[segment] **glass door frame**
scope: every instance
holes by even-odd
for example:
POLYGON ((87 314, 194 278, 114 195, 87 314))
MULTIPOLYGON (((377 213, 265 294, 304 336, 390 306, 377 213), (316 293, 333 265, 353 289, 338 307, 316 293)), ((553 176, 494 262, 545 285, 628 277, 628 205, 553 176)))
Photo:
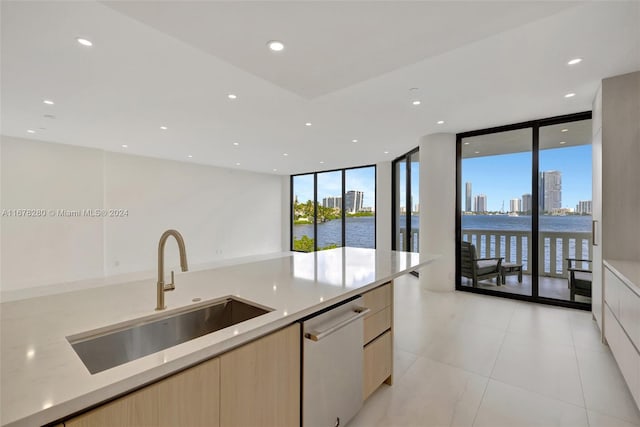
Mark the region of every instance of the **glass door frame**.
POLYGON ((456 135, 456 202, 455 211, 456 227, 455 236, 456 242, 455 267, 455 289, 461 291, 552 305, 591 311, 591 305, 580 302, 543 297, 539 296, 539 187, 538 183, 539 169, 539 135, 541 127, 558 124, 593 119, 591 110, 577 113, 535 120, 502 126, 460 133, 456 135), (532 295, 526 295, 496 291, 487 289, 462 286, 460 250, 462 238, 462 201, 461 197, 463 193, 462 184, 462 142, 464 138, 523 129, 530 128, 532 132, 532 166, 531 185, 532 195, 531 250, 532 254, 530 262, 532 274, 532 295))
POLYGON ((412 210, 410 205, 412 201, 411 176, 411 156, 419 152, 419 147, 417 147, 398 157, 392 161, 392 167, 391 171, 392 179, 392 241, 392 250, 398 250, 410 252, 412 247, 412 239, 411 224, 412 210), (395 171, 396 165, 401 162, 405 162, 405 176, 406 189, 405 200, 407 212, 406 231, 407 238, 405 240, 404 248, 397 249, 396 238, 396 226, 398 222, 396 215, 398 206, 396 206, 398 182, 395 171))

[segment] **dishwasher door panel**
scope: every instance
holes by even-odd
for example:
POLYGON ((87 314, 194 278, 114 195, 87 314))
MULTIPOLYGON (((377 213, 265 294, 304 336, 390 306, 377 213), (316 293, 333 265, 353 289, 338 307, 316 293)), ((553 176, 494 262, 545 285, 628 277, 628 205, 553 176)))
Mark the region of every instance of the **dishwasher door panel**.
POLYGON ((323 314, 321 318, 315 318, 303 323, 304 338, 303 343, 303 427, 326 427, 343 426, 356 415, 362 405, 363 369, 363 309, 358 305, 362 299, 358 299, 323 314), (330 332, 317 334, 322 338, 314 341, 311 337, 318 328, 330 332), (351 321, 348 316, 356 320, 351 321))

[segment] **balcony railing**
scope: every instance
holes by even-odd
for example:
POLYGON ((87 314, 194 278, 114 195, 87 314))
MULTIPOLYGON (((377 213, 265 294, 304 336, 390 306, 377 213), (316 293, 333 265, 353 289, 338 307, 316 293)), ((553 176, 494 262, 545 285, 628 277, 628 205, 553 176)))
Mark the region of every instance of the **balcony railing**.
MULTIPOLYGON (((532 258, 531 233, 526 231, 463 229, 462 234, 462 239, 475 245, 479 258, 492 257, 504 257, 503 262, 522 264, 524 274, 531 274, 529 262, 532 258)), ((568 232, 540 231, 541 242, 539 248, 539 276, 567 278, 566 258, 591 259, 591 252, 592 236, 590 232, 568 232)), ((412 228, 412 252, 418 252, 419 245, 419 230, 412 228)), ((406 228, 399 228, 399 247, 405 248, 406 228)), ((591 269, 589 263, 578 264, 578 268, 591 269)))
MULTIPOLYGON (((566 258, 591 259, 591 252, 592 236, 590 232, 567 232, 541 231, 539 249, 539 276, 567 278, 566 263, 566 258)), ((524 231, 463 229, 462 234, 462 239, 475 245, 479 258, 490 257, 503 257, 505 262, 522 264, 524 274, 531 274, 529 262, 532 257, 531 233, 524 231)), ((589 263, 582 263, 581 268, 590 269, 589 263)))
MULTIPOLYGON (((411 229, 411 252, 419 252, 419 229, 411 229)), ((397 248, 403 248, 404 251, 405 245, 405 239, 407 235, 407 231, 404 227, 399 229, 398 237, 399 239, 397 248)))

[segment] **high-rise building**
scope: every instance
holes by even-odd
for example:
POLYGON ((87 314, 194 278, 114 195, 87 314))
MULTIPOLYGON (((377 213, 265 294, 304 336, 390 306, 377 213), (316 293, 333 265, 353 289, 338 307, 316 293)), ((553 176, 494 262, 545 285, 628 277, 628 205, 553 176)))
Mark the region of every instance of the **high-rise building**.
POLYGON ((474 197, 474 207, 475 207, 474 211, 477 213, 482 213, 487 212, 487 196, 484 194, 479 194, 474 197))
POLYGON ((342 206, 342 197, 328 196, 330 197, 325 197, 322 202, 322 206, 326 208, 341 208, 342 206))
POLYGON ((465 198, 465 211, 470 212, 472 211, 472 183, 470 182, 466 182, 465 187, 466 187, 465 198))
POLYGON ((579 201, 576 207, 576 213, 581 214, 592 214, 592 203, 591 199, 586 201, 579 201))
POLYGON ((522 195, 522 202, 521 211, 525 213, 531 214, 532 212, 532 195, 528 193, 522 195))
POLYGON ((539 197, 541 210, 543 212, 550 212, 562 208, 562 172, 553 170, 551 171, 545 171, 540 173, 540 193, 539 197))
POLYGON ((519 198, 515 198, 510 200, 510 212, 520 212, 521 210, 521 201, 519 198))
POLYGON ((362 211, 364 194, 362 191, 351 190, 346 193, 345 198, 344 209, 349 213, 356 213, 362 211))

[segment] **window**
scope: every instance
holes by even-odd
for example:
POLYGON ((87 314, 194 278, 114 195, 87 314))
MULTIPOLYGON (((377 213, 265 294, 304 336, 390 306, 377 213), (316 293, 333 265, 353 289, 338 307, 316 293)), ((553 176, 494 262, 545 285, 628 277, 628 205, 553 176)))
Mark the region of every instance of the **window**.
POLYGON ((295 251, 308 252, 346 246, 366 248, 375 248, 375 186, 376 170, 374 165, 353 168, 296 175, 291 176, 291 194, 292 206, 291 229, 291 249, 295 251))
POLYGON ((417 148, 398 158, 393 161, 393 234, 392 249, 395 250, 413 252, 419 252, 419 213, 420 209, 419 198, 419 152, 417 148))

